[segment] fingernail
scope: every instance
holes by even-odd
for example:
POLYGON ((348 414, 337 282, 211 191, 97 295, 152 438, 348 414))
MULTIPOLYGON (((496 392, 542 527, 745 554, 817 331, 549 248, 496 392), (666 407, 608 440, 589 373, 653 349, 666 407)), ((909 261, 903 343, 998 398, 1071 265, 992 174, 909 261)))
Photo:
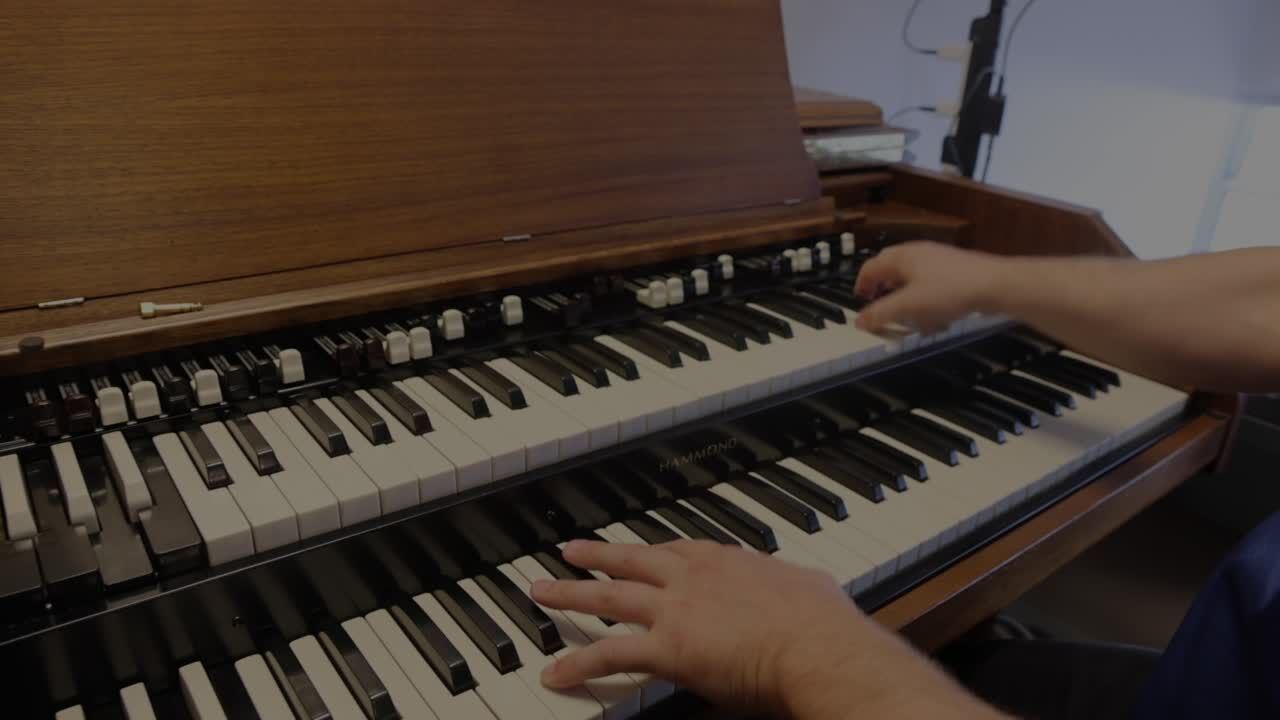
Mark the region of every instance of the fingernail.
POLYGON ((559 661, 556 661, 545 667, 541 674, 541 682, 546 686, 553 689, 556 685, 559 661))
POLYGON ((563 554, 567 556, 571 554, 575 554, 584 548, 587 543, 587 541, 576 539, 568 541, 563 550, 563 554))

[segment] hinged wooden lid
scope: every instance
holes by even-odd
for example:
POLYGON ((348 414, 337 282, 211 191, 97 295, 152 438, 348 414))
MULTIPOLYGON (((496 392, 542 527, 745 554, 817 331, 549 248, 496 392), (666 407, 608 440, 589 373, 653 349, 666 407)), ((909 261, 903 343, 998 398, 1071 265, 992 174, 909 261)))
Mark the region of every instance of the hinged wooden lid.
POLYGON ((0 145, 0 311, 68 297, 98 298, 532 235, 751 207, 817 199, 816 174, 802 147, 787 69, 778 0, 556 0, 314 0, 282 3, 257 0, 10 0, 0 30, 0 145))

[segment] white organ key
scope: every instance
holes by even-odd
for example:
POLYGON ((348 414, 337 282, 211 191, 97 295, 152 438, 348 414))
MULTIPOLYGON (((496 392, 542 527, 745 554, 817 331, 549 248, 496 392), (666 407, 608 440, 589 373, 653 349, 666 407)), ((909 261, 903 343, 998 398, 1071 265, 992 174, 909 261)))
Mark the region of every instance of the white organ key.
POLYGON ((193 392, 198 406, 203 407, 222 403, 223 399, 219 376, 213 369, 201 369, 196 372, 190 383, 193 392))
POLYGON ((643 375, 637 380, 628 380, 607 370, 610 383, 608 387, 583 389, 584 383, 579 384, 580 393, 595 396, 608 408, 619 415, 619 435, 621 442, 636 436, 637 428, 639 434, 652 433, 671 427, 675 421, 673 407, 688 403, 688 399, 679 397, 677 389, 659 378, 643 375))
POLYGON ((179 678, 184 698, 194 720, 226 720, 226 716, 203 666, 200 662, 194 662, 179 668, 179 678))
MULTIPOLYGON (((542 382, 506 358, 498 358, 488 363, 505 376, 518 383, 526 392, 526 397, 532 394, 538 402, 551 404, 582 425, 588 432, 588 448, 593 450, 615 444, 619 441, 619 424, 616 412, 603 403, 599 390, 578 379, 577 386, 579 391, 576 395, 565 396, 542 382)), ((635 435, 643 434, 643 419, 632 422, 635 435)))
POLYGON ((364 714, 314 636, 308 635, 292 641, 289 646, 326 707, 330 713, 332 720, 367 720, 364 714))
POLYGON ((149 489, 142 475, 139 467, 122 434, 118 432, 103 434, 102 439, 110 475, 114 481, 118 495, 131 523, 137 523, 139 512, 152 506, 153 502, 149 489))
POLYGON ((706 345, 710 358, 709 362, 716 373, 726 378, 735 388, 735 401, 732 405, 743 404, 768 397, 773 391, 770 384, 775 376, 774 369, 750 348, 745 351, 740 351, 724 346, 717 341, 698 332, 677 321, 667 321, 666 325, 677 331, 701 341, 706 345))
MULTIPOLYGON (((894 502, 900 505, 909 504, 917 506, 919 517, 930 518, 930 524, 942 531, 938 540, 938 546, 945 545, 975 527, 977 518, 971 516, 971 509, 953 497, 939 491, 933 482, 918 483, 909 479, 908 491, 901 494, 885 489, 886 498, 892 493, 894 502)), ((861 433, 916 457, 923 455, 918 450, 897 442, 889 436, 872 427, 861 429, 861 433)), ((946 474, 942 468, 950 468, 940 463, 927 466, 932 470, 946 474)), ((962 465, 967 458, 961 458, 962 465)))
POLYGON ((356 394, 370 406, 386 423, 393 440, 390 447, 401 456, 402 460, 419 481, 419 498, 422 503, 457 493, 457 475, 455 466, 439 451, 422 436, 415 436, 406 428, 366 390, 357 390, 356 394))
POLYGON ((490 412, 493 427, 525 448, 525 469, 530 470, 554 463, 559 457, 559 441, 557 428, 539 427, 529 407, 515 412, 457 370, 449 370, 455 379, 464 384, 483 397, 490 412))
POLYGON ((357 617, 342 623, 342 627, 383 684, 390 696, 394 706, 404 720, 436 720, 437 716, 430 708, 374 632, 365 618, 357 617))
POLYGON ((446 309, 438 319, 438 325, 437 329, 446 340, 456 340, 465 337, 465 320, 463 315, 458 309, 446 309))
MULTIPOLYGON (((639 712, 642 704, 642 697, 638 683, 629 675, 621 673, 587 681, 585 687, 605 709, 604 720, 622 720, 639 712)), ((568 654, 589 645, 592 641, 561 611, 544 607, 543 610, 554 623, 566 647, 555 654, 557 658, 562 658, 568 654)), ((512 565, 504 564, 497 568, 528 596, 532 593, 530 580, 512 565)), ((527 557, 523 559, 538 564, 531 558, 527 557)))
MULTIPOLYGON (((493 478, 493 465, 488 454, 449 420, 434 412, 429 412, 433 430, 422 436, 426 442, 442 454, 455 468, 455 491, 460 492, 488 484, 493 478)), ((412 401, 424 410, 431 410, 405 383, 397 381, 393 383, 412 401)), ((423 500, 426 502, 428 493, 423 489, 423 500)))
POLYGON ((482 388, 466 379, 469 384, 484 395, 491 410, 496 416, 500 415, 511 419, 525 440, 529 453, 526 461, 528 469, 585 454, 589 448, 589 434, 586 428, 552 403, 542 401, 541 397, 519 384, 526 399, 526 407, 519 410, 512 410, 504 405, 482 388), (548 462, 534 463, 533 448, 542 445, 549 447, 548 462))
POLYGON ((681 305, 685 299, 684 286, 682 278, 676 277, 671 277, 666 282, 668 306, 681 305))
POLYGON ((648 286, 649 296, 649 307, 656 309, 661 309, 667 307, 669 301, 666 284, 660 280, 654 280, 648 286))
POLYGON ((260 655, 254 654, 238 660, 234 666, 254 708, 261 720, 295 720, 295 716, 266 663, 260 655))
POLYGON ((442 416, 488 453, 492 463, 492 480, 500 480, 525 472, 525 445, 515 437, 503 433, 498 422, 494 422, 494 417, 473 418, 462 411, 451 401, 420 377, 413 377, 403 380, 403 386, 420 400, 432 413, 432 417, 442 416))
POLYGON ((274 451, 282 470, 272 475, 272 480, 293 509, 296 514, 300 539, 306 539, 341 528, 341 517, 338 500, 307 463, 298 451, 266 412, 256 412, 247 417, 274 451))
POLYGON ((161 406, 156 386, 153 381, 139 381, 130 386, 129 393, 129 401, 132 407, 133 417, 140 421, 161 415, 161 406))
POLYGON ((500 313, 503 324, 510 327, 522 324, 524 319, 522 299, 518 296, 514 295, 507 295, 502 300, 500 313))
POLYGON ((97 392, 96 399, 100 417, 103 425, 108 426, 127 423, 129 419, 128 410, 124 393, 119 387, 104 387, 97 392))
POLYGON ((171 432, 154 437, 153 442, 203 541, 210 565, 215 566, 253 555, 254 551, 252 530, 236 502, 225 487, 210 490, 198 474, 180 440, 171 432))
POLYGON ((66 708, 59 711, 55 714, 55 720, 85 720, 85 715, 81 706, 78 705, 66 708))
POLYGON ((91 535, 100 532, 100 524, 73 447, 68 441, 53 446, 51 450, 62 493, 62 498, 70 524, 83 525, 91 535))
POLYGON ((267 413, 306 462, 338 501, 341 522, 344 528, 382 515, 379 490, 348 455, 331 457, 321 448, 288 408, 274 408, 267 413))
POLYGON ((694 281, 694 285, 695 295, 702 296, 709 294, 710 290, 710 275, 705 269, 699 268, 691 271, 691 275, 694 281))
POLYGON ((377 610, 365 616, 367 623, 422 698, 440 720, 493 720, 494 716, 473 689, 454 696, 447 688, 387 611, 377 610))
POLYGON ((676 409, 676 423, 695 419, 716 413, 724 409, 728 395, 729 383, 723 375, 714 371, 707 362, 698 360, 682 355, 683 368, 671 368, 656 361, 639 351, 610 336, 601 335, 596 340, 631 358, 641 370, 641 378, 658 376, 676 388, 678 395, 687 398, 686 402, 676 409))
POLYGON ((715 406, 715 398, 705 399, 699 394, 691 394, 683 385, 672 381, 665 371, 669 369, 619 341, 606 335, 599 335, 596 341, 633 360, 640 371, 640 378, 630 382, 632 388, 638 390, 638 394, 651 397, 658 407, 671 407, 674 424, 682 424, 702 417, 709 408, 715 406))
POLYGON ((299 536, 296 514, 270 478, 258 475, 222 422, 212 422, 200 426, 223 461, 231 481, 228 490, 252 528, 256 552, 261 553, 298 542, 299 536))
POLYGON ((5 523, 9 540, 23 540, 36 536, 36 526, 19 459, 16 455, 0 456, 0 503, 3 507, 5 523))
POLYGON ((385 358, 389 365, 399 365, 409 362, 412 358, 412 350, 409 336, 401 331, 393 331, 386 334, 383 343, 385 358))
POLYGON ((126 720, 157 720, 144 683, 135 683, 120 690, 121 704, 126 720))
POLYGON ((517 676, 511 673, 502 675, 475 645, 433 596, 429 594, 415 596, 415 601, 463 656, 477 683, 476 692, 494 715, 503 720, 510 718, 536 718, 542 720, 552 720, 551 716, 545 709, 529 692, 517 676))
POLYGON ((482 611, 491 618, 514 643, 523 665, 512 673, 521 680, 531 695, 538 701, 558 720, 597 720, 603 716, 603 709, 587 689, 583 687, 562 691, 548 689, 541 683, 541 673, 554 659, 542 654, 501 609, 470 579, 462 579, 458 584, 461 589, 473 598, 482 611))
POLYGON ((292 348, 281 349, 275 362, 278 370, 281 382, 286 385, 304 382, 306 378, 303 360, 300 352, 292 348))
POLYGON ((433 345, 430 330, 424 327, 416 326, 409 330, 411 359, 416 361, 426 359, 433 355, 433 345))
POLYGON ((387 514, 415 506, 419 503, 418 481, 398 457, 394 455, 389 447, 372 445, 327 398, 317 398, 315 403, 337 426, 346 438, 351 450, 350 456, 379 489, 382 513, 387 514))

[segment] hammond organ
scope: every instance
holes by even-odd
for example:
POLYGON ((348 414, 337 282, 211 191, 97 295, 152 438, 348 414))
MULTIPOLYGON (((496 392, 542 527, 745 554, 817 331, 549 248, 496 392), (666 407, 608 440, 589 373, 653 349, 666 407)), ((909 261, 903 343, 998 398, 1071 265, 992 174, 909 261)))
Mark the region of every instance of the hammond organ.
POLYGON ((537 673, 556 655, 605 635, 637 631, 606 619, 541 610, 527 596, 535 579, 578 576, 557 548, 573 536, 643 544, 688 537, 745 545, 835 573, 859 604, 927 649, 952 639, 1227 449, 1234 406, 1109 367, 997 318, 972 317, 937 335, 872 336, 854 329, 856 271, 884 243, 924 236, 1001 252, 1124 253, 1124 247, 1092 213, 905 167, 820 178, 803 151, 775 0, 525 3, 508 0, 192 4, 137 0, 8 3, 0 104, 0 250, 0 655, 10 716, 74 718, 611 718, 663 712, 684 699, 656 679, 618 675, 570 695, 542 690, 537 673), (192 312, 141 317, 141 304, 193 304, 192 312))

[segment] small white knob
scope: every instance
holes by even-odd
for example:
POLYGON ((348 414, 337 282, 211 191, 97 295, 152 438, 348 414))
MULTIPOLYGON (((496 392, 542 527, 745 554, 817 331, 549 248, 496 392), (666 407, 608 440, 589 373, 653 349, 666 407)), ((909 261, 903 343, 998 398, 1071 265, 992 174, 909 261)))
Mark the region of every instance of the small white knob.
POLYGON ((718 256, 717 261, 721 265, 722 273, 722 277, 727 280, 733 279, 734 275, 734 261, 732 256, 727 254, 718 256))
POLYGON ((129 399, 132 408, 134 417, 138 420, 142 420, 161 415, 161 408, 156 387, 152 381, 140 381, 130 386, 129 399))
POLYGON ((820 241, 815 246, 815 252, 819 265, 829 265, 831 261, 831 247, 829 243, 825 241, 820 241))
POLYGON ((810 272, 813 268, 812 251, 808 248, 801 248, 796 252, 795 267, 796 271, 801 272, 810 272))
POLYGON ((513 326, 522 324, 524 319, 522 301, 519 296, 510 295, 503 298, 501 306, 501 315, 503 324, 507 326, 513 326))
POLYGON ((438 320, 438 329, 442 335, 447 340, 454 340, 463 338, 465 334, 465 326, 463 313, 456 309, 446 309, 438 320))
POLYGON ((653 300, 651 290, 647 287, 639 289, 635 293, 636 300, 639 304, 646 307, 653 307, 653 300))
POLYGON ((841 248, 841 254, 844 256, 851 256, 855 254, 856 250, 856 239, 853 233, 849 232, 845 232, 840 236, 841 248))
POLYGON ((685 300, 683 279, 677 277, 673 277, 666 280, 667 302, 669 306, 682 304, 685 300))
POLYGON ((411 358, 410 340, 407 334, 401 331, 391 331, 385 336, 383 347, 386 360, 390 365, 397 365, 409 362, 411 358))
POLYGON ((410 350, 411 358, 416 361, 428 358, 433 355, 433 346, 430 332, 426 327, 416 326, 409 330, 410 350))
POLYGON ((214 371, 209 369, 198 370, 190 384, 196 396, 198 407, 220 404, 223 400, 218 374, 214 371))
POLYGON ((281 350, 276 363, 281 382, 287 385, 304 382, 306 376, 301 354, 297 349, 290 348, 281 350))
POLYGON ((201 303, 182 303, 166 304, 150 302, 141 302, 139 310, 141 317, 148 319, 159 316, 188 313, 202 310, 203 306, 201 303))
POLYGON ((707 295, 710 290, 710 277, 708 272, 703 269, 696 269, 691 272, 694 282, 695 295, 700 296, 707 295))
POLYGON ((97 403, 101 420, 104 427, 128 422, 129 416, 124 394, 121 389, 114 387, 106 387, 97 392, 97 403))
POLYGON ((658 280, 654 280, 649 285, 650 306, 654 309, 661 309, 667 307, 668 303, 667 285, 662 281, 658 280))

